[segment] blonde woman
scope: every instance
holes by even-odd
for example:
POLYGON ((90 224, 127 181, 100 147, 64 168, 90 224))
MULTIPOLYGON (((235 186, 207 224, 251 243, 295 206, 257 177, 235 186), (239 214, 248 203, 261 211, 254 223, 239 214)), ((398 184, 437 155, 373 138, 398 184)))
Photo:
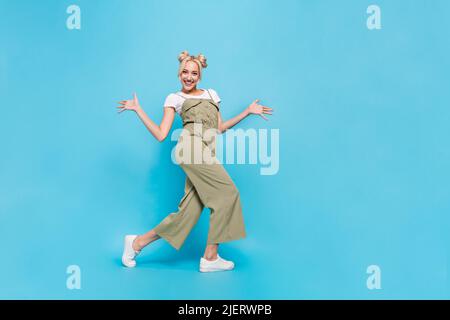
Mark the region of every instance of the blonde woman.
POLYGON ((142 249, 159 238, 163 238, 178 251, 197 221, 204 207, 210 208, 210 223, 206 248, 203 255, 200 259, 200 272, 209 272, 230 270, 234 269, 234 263, 219 256, 218 251, 218 244, 246 237, 239 192, 223 166, 217 161, 201 162, 191 160, 197 155, 209 150, 214 160, 215 154, 215 148, 214 139, 205 139, 204 131, 213 130, 221 134, 251 114, 259 115, 267 120, 264 114, 272 114, 272 109, 259 104, 257 99, 238 115, 228 121, 222 121, 220 113, 220 99, 216 91, 212 89, 199 89, 197 86, 202 77, 202 70, 207 67, 206 58, 201 54, 194 56, 190 55, 187 51, 183 51, 178 58, 180 62, 178 76, 182 86, 181 91, 169 94, 165 101, 163 119, 159 125, 152 121, 146 114, 140 105, 135 93, 133 99, 120 101, 119 113, 126 110, 134 111, 154 137, 161 142, 166 138, 171 128, 176 112, 180 115, 183 121, 183 132, 177 144, 177 150, 181 149, 177 161, 186 174, 185 193, 178 206, 178 211, 170 214, 165 218, 153 229, 142 235, 125 235, 122 263, 127 267, 136 267, 135 259, 142 249), (190 156, 181 160, 181 154, 190 156))

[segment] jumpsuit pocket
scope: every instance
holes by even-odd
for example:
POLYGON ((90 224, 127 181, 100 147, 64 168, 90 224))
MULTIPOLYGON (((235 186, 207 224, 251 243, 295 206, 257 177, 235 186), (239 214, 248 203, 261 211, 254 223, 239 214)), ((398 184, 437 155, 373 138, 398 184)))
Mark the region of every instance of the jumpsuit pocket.
POLYGON ((183 104, 182 112, 185 116, 183 118, 183 125, 194 122, 194 123, 198 123, 199 113, 201 108, 195 108, 198 106, 203 102, 201 101, 194 101, 196 102, 191 102, 183 104))
POLYGON ((201 103, 203 102, 201 101, 196 101, 194 102, 189 103, 185 102, 185 103, 182 107, 182 111, 183 113, 188 111, 190 109, 200 104, 201 103))
POLYGON ((217 103, 213 101, 209 101, 209 103, 213 105, 217 110, 218 111, 219 111, 219 107, 217 103))

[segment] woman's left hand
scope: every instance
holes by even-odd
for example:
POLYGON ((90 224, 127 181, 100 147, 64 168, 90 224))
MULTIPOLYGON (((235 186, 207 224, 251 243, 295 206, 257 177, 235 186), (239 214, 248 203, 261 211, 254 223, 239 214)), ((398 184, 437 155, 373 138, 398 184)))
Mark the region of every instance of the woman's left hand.
POLYGON ((247 109, 250 115, 251 114, 255 114, 260 115, 263 119, 268 120, 264 115, 265 114, 272 114, 272 108, 271 108, 258 104, 259 100, 260 99, 256 99, 247 109))

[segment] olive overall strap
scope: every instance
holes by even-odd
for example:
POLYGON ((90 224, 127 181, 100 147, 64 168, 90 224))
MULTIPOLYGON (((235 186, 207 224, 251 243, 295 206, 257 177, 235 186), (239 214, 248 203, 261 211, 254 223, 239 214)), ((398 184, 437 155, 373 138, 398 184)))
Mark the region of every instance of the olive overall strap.
POLYGON ((209 97, 210 95, 211 100, 215 102, 215 101, 212 96, 208 88, 207 90, 209 97))

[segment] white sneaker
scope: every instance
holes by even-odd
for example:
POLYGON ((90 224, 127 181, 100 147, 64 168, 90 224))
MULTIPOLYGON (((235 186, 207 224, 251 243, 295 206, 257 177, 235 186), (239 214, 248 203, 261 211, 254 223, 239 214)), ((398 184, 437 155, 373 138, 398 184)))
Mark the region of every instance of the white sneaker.
POLYGON ((200 260, 200 272, 208 272, 225 271, 234 269, 234 262, 226 260, 222 258, 217 254, 217 259, 212 261, 207 260, 203 256, 200 260))
POLYGON ((136 262, 135 260, 136 256, 141 252, 139 251, 135 251, 132 246, 133 242, 137 237, 137 235, 126 235, 124 241, 124 249, 122 257, 122 263, 127 267, 131 268, 136 266, 136 262))

